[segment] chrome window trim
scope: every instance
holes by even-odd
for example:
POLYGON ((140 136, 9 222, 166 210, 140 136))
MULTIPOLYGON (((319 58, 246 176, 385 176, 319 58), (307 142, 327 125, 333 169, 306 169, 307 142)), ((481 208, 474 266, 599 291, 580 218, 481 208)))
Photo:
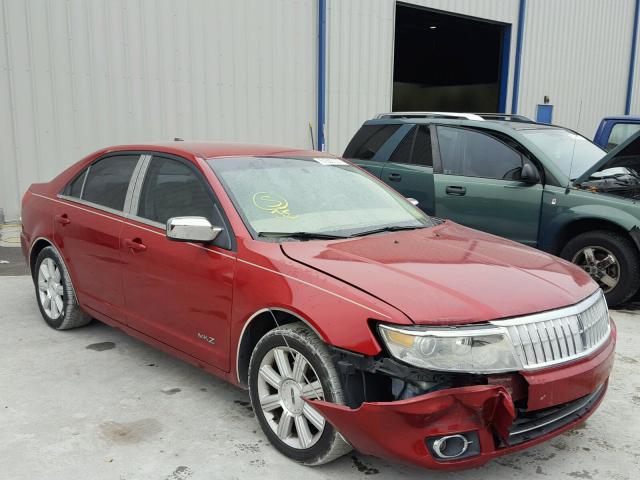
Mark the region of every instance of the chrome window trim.
POLYGON ((126 214, 122 211, 113 209, 112 208, 86 201, 82 199, 61 194, 56 194, 57 198, 87 206, 92 208, 106 212, 123 218, 127 218, 126 214))
POLYGON ((137 213, 139 206, 139 201, 143 183, 146 178, 146 174, 150 163, 152 158, 152 154, 143 154, 142 157, 140 166, 134 187, 132 192, 131 203, 128 213, 130 218, 134 218, 139 221, 138 218, 137 213))
POLYGON ((143 169, 145 165, 146 158, 150 156, 146 154, 141 154, 132 174, 127 191, 123 208, 123 212, 126 218, 131 213, 134 196, 137 186, 139 182, 140 174, 143 169))
POLYGON ((166 225, 164 225, 159 222, 153 221, 139 216, 134 214, 130 214, 128 218, 135 221, 154 227, 162 229, 166 231, 166 225))

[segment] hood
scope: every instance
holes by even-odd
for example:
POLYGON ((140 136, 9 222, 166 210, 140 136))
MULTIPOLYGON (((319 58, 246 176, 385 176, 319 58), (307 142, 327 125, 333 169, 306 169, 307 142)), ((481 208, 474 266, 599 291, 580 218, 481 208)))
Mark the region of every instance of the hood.
POLYGON ((597 287, 586 273, 569 263, 537 250, 447 221, 437 227, 368 236, 356 239, 333 241, 291 242, 282 243, 281 248, 289 258, 348 283, 400 310, 416 323, 438 325, 471 323, 516 316, 563 307, 576 303, 595 291, 597 287))
POLYGON ((603 157, 573 182, 577 184, 585 182, 596 172, 612 168, 621 167, 625 167, 640 171, 640 132, 637 132, 615 148, 603 157))

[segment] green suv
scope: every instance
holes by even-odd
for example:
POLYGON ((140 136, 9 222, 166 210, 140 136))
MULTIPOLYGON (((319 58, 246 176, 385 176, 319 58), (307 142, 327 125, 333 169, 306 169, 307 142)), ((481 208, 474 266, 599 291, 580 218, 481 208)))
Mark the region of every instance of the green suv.
POLYGON ((608 153, 576 132, 560 127, 536 123, 524 117, 492 114, 485 115, 411 112, 379 115, 376 119, 366 121, 350 142, 343 155, 418 203, 425 212, 553 253, 580 266, 598 282, 612 307, 630 299, 640 287, 640 142, 639 133, 608 153))

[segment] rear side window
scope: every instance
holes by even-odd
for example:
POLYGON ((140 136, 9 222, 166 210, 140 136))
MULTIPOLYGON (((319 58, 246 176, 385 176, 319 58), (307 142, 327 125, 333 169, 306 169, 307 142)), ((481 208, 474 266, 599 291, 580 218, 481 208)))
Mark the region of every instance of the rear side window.
POLYGON ((388 161, 396 163, 413 164, 432 167, 432 159, 431 138, 429 128, 426 124, 418 127, 414 127, 402 140, 388 161))
POLYGON ((523 156, 500 141, 486 134, 468 129, 437 126, 440 151, 444 174, 507 180, 519 180, 523 162, 523 156))
POLYGON ((388 139, 399 129, 401 125, 397 124, 391 125, 363 125, 355 135, 347 147, 344 153, 343 158, 368 160, 372 159, 377 152, 388 139))
POLYGON ((88 167, 70 183, 66 187, 63 194, 115 210, 120 211, 124 209, 125 200, 131 177, 139 159, 139 155, 124 155, 120 156, 112 156, 99 160, 88 167))

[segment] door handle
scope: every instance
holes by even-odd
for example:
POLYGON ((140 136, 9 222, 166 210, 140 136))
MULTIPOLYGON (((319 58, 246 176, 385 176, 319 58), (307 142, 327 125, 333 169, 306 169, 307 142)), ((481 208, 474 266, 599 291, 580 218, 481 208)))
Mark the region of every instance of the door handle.
POLYGON ((388 180, 393 181, 401 181, 402 177, 401 174, 396 173, 392 173, 388 176, 388 180))
POLYGON ((54 216, 55 220, 55 221, 59 223, 64 226, 64 225, 68 225, 71 221, 68 217, 68 215, 66 214, 59 214, 54 216))
POLYGON ((126 246, 125 247, 130 249, 133 251, 143 252, 147 250, 147 246, 143 244, 141 239, 140 238, 136 238, 134 239, 124 239, 122 243, 126 246))
POLYGON ((464 196, 466 193, 466 188, 461 186, 447 186, 445 190, 445 191, 447 195, 464 196))

